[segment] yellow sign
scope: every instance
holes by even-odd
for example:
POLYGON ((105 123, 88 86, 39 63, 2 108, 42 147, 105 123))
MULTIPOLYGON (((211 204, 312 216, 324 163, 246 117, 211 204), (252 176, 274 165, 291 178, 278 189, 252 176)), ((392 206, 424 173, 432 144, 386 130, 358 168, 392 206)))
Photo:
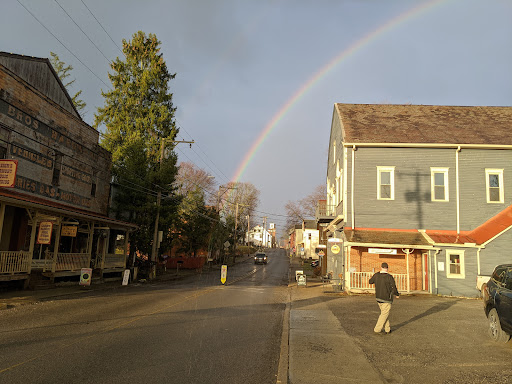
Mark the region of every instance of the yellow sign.
POLYGON ((221 270, 221 283, 224 284, 225 284, 227 277, 227 265, 222 265, 221 270))
POLYGON ((333 254, 338 254, 340 252, 340 248, 337 244, 333 244, 335 245, 332 245, 331 250, 333 254))
POLYGON ((18 161, 16 160, 0 159, 0 187, 14 187, 15 185, 18 161))
POLYGON ((61 236, 76 237, 77 235, 77 226, 73 226, 62 226, 61 231, 61 236))
POLYGON ((50 221, 44 221, 46 222, 41 222, 39 225, 39 230, 37 239, 37 243, 40 244, 50 244, 51 242, 51 238, 53 226, 53 223, 50 221))

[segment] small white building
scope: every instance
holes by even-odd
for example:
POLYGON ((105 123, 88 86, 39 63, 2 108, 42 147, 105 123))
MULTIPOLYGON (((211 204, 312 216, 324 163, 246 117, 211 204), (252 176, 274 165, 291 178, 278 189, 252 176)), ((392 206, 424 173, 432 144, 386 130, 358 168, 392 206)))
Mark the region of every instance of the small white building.
POLYGON ((257 225, 250 230, 246 234, 246 242, 250 245, 261 247, 271 247, 272 241, 272 237, 269 231, 265 229, 260 225, 257 225))

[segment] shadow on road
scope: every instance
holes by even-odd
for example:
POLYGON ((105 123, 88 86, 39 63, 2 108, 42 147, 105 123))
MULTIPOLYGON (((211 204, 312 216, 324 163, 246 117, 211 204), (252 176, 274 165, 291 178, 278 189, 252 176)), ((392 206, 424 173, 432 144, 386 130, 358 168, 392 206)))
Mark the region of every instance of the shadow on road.
POLYGON ((392 327, 396 330, 407 325, 411 323, 427 316, 432 315, 439 312, 444 311, 448 309, 452 306, 454 305, 462 299, 459 299, 447 302, 439 303, 428 309, 422 313, 415 316, 410 319, 398 324, 392 327))

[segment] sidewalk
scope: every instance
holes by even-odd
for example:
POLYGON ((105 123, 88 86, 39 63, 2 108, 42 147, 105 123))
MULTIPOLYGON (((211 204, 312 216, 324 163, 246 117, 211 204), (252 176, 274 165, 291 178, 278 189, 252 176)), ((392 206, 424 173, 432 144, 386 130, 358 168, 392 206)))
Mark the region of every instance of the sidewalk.
POLYGON ((289 316, 288 328, 282 332, 288 335, 288 384, 334 383, 382 383, 386 382, 381 375, 368 360, 365 354, 352 337, 345 332, 338 319, 328 307, 327 303, 340 297, 341 293, 335 293, 331 285, 323 285, 320 278, 311 276, 312 270, 306 262, 302 266, 300 258, 292 258, 290 262, 290 280, 289 289, 290 293, 289 316), (307 285, 298 287, 295 281, 295 270, 303 270, 307 275, 307 285))
POLYGON ((327 293, 327 289, 320 282, 312 281, 305 287, 290 284, 289 343, 288 379, 290 384, 333 383, 384 383, 385 381, 380 374, 368 360, 365 354, 352 337, 348 336, 334 314, 328 309, 327 302, 337 299, 339 294, 327 293))

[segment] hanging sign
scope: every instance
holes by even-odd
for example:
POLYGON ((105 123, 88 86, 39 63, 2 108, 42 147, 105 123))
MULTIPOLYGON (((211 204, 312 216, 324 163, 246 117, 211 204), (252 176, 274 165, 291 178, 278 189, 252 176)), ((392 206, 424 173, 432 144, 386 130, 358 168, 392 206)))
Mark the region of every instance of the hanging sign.
POLYGON ((53 222, 49 221, 44 221, 46 222, 41 222, 39 225, 39 230, 37 240, 37 244, 50 244, 51 242, 51 238, 53 226, 53 222))
POLYGON ((61 236, 76 237, 77 235, 77 226, 73 225, 71 226, 62 226, 61 231, 61 236))
POLYGON ((18 162, 17 160, 4 159, 0 159, 0 187, 11 187, 11 188, 15 186, 16 175, 18 162))
POLYGON ((81 271, 80 279, 80 283, 79 284, 83 286, 90 286, 91 282, 92 274, 92 269, 90 268, 82 268, 81 271))
POLYGON ((368 253, 377 254, 383 254, 396 255, 397 253, 397 249, 393 249, 375 248, 368 248, 368 253))
POLYGON ((227 277, 227 265, 222 265, 221 270, 221 283, 224 284, 225 284, 227 277))

